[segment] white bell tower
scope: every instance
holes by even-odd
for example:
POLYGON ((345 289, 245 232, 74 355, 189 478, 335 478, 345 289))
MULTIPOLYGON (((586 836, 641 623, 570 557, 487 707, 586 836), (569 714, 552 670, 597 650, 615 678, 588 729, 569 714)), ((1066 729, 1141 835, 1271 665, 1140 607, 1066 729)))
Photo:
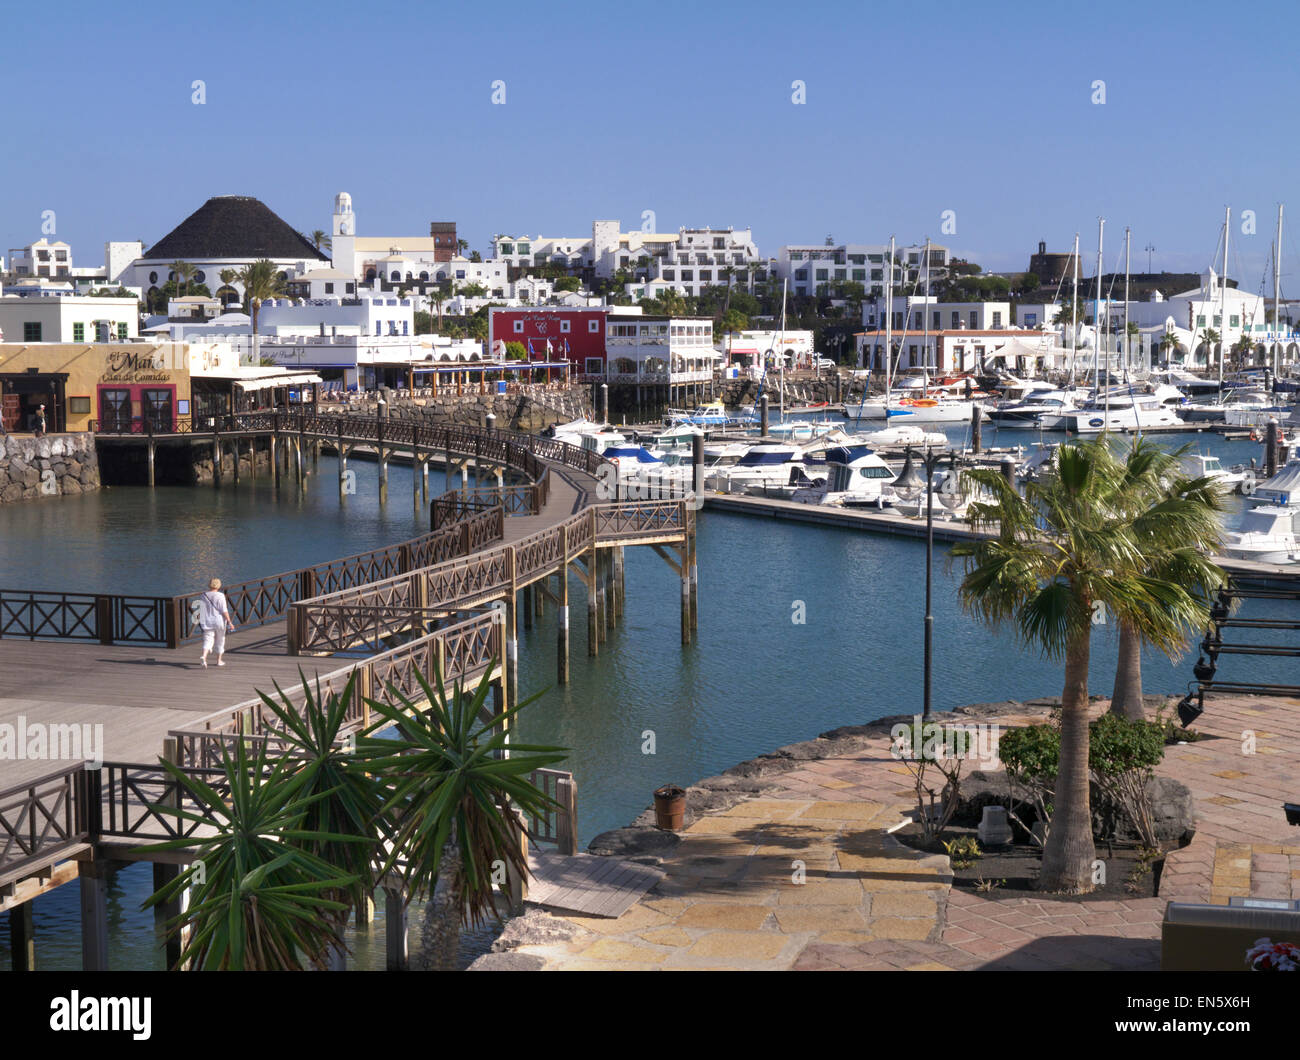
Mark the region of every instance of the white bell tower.
POLYGON ((350 195, 345 192, 341 192, 336 195, 333 219, 333 235, 355 236, 356 232, 355 218, 350 195))

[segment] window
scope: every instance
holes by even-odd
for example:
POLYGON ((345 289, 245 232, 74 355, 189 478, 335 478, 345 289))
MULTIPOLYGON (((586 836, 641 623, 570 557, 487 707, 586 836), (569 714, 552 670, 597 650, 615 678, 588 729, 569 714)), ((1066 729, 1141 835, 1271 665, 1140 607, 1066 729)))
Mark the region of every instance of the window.
POLYGON ((501 255, 514 255, 514 245, 511 243, 501 243, 501 255))
POLYGON ((326 282, 324 286, 325 290, 325 294, 329 295, 334 293, 334 284, 331 282, 326 282))
POLYGON ((800 269, 795 272, 795 281, 806 281, 808 278, 808 269, 800 269))
POLYGON ((681 277, 682 281, 689 281, 693 282, 694 278, 694 270, 684 269, 681 273, 681 277))
POLYGON ((933 327, 938 330, 941 326, 941 313, 938 311, 933 311, 933 327))
POLYGON ((1037 323, 1037 313, 1025 313, 1023 322, 1026 327, 1035 327, 1037 323))
POLYGON ((77 322, 72 325, 73 342, 85 342, 85 323, 77 322))
POLYGON ((1236 328, 1239 327, 1240 319, 1238 315, 1232 315, 1229 317, 1230 323, 1230 327, 1236 328))
POLYGON ((1221 317, 1219 314, 1215 314, 1213 318, 1213 327, 1218 329, 1221 325, 1221 317))
POLYGON ((972 330, 978 328, 978 310, 973 310, 969 312, 969 326, 972 330))
POLYGON ((879 281, 883 280, 883 269, 871 269, 871 279, 874 281, 879 281))
POLYGON ((1002 315, 1000 311, 994 311, 992 314, 992 328, 1000 328, 1002 323, 1001 319, 1002 315))
POLYGON ((513 322, 513 329, 515 334, 522 334, 524 330, 524 322, 521 320, 517 320, 513 322))
POLYGON ((828 280, 828 269, 817 269, 815 272, 815 280, 819 282, 828 280))
POLYGON ((952 311, 951 316, 951 328, 955 329, 960 326, 960 313, 957 311, 952 311))
POLYGON ((586 360, 586 374, 593 375, 598 375, 603 373, 603 364, 601 358, 597 357, 588 357, 586 360))
POLYGON ((675 270, 671 269, 664 269, 662 272, 662 278, 665 280, 671 281, 675 279, 675 270))
POLYGON ((560 323, 560 329, 562 333, 569 333, 571 329, 571 322, 568 320, 562 320, 560 323))
POLYGON ((530 244, 526 243, 519 243, 517 253, 522 256, 526 256, 530 254, 530 244))
POLYGON ((349 281, 345 286, 345 293, 351 294, 355 293, 355 283, 349 281))
POLYGON ((599 319, 592 319, 588 321, 588 329, 589 333, 598 333, 600 324, 599 319))
POLYGON ((699 279, 703 282, 711 281, 712 277, 712 270, 700 270, 699 279))
POLYGON ((1196 325, 1199 329, 1199 327, 1204 327, 1206 322, 1206 318, 1203 314, 1197 316, 1196 321, 1196 325))
POLYGON ((859 254, 851 254, 848 256, 850 264, 857 265, 865 265, 865 255, 859 254))
POLYGON ((39 322, 24 322, 23 327, 24 342, 38 342, 42 341, 42 324, 39 322))
POLYGON ((852 269, 852 280, 856 282, 865 282, 867 278, 866 269, 862 268, 852 269))

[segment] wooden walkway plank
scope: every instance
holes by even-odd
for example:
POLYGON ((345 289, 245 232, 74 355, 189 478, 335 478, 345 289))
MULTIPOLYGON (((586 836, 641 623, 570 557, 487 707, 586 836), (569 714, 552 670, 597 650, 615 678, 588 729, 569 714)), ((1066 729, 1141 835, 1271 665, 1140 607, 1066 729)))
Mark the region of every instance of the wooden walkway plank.
POLYGON ((529 882, 528 901, 533 904, 599 917, 616 918, 638 901, 642 895, 663 877, 660 871, 613 857, 603 857, 587 854, 569 856, 530 851, 529 867, 533 877, 529 882))

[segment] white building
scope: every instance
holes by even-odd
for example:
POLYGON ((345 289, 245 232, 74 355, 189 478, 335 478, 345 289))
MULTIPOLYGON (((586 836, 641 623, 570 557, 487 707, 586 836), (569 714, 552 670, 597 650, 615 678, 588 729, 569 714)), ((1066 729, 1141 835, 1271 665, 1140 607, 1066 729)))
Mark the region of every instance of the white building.
MULTIPOLYGON (((896 295, 890 301, 892 316, 891 328, 900 331, 905 328, 920 330, 955 330, 960 329, 983 330, 997 330, 1012 326, 1010 302, 939 302, 935 296, 910 296, 896 295)), ((883 298, 863 302, 863 326, 869 329, 884 329, 883 298)))
POLYGON ((769 331, 747 330, 723 336, 721 346, 728 365, 740 368, 743 373, 761 373, 765 367, 778 367, 783 363, 787 370, 812 368, 816 364, 812 331, 803 330, 769 331))
MULTIPOLYGON (((788 280, 790 293, 798 295, 816 295, 840 282, 862 283, 868 295, 883 295, 887 269, 888 244, 846 244, 835 245, 788 245, 781 247, 773 266, 776 279, 788 280)), ((898 287, 919 283, 924 274, 923 245, 895 247, 894 285, 898 287)), ((950 261, 950 253, 947 247, 930 244, 929 273, 932 281, 943 275, 950 261)))
POLYGON ((70 295, 64 296, 19 296, 7 294, 0 296, 0 334, 9 342, 40 343, 107 342, 135 339, 138 335, 138 302, 132 298, 96 297, 70 295))
POLYGON ((275 263, 286 279, 328 264, 329 258, 260 201, 248 196, 219 196, 210 199, 123 270, 122 282, 142 289, 149 301, 170 280, 177 280, 171 265, 176 261, 188 262, 198 270, 191 282, 205 285, 210 293, 226 301, 243 301, 243 288, 238 279, 222 280, 222 274, 237 273, 256 260, 269 259, 275 263))
POLYGON ((638 231, 623 232, 618 221, 593 221, 591 237, 501 236, 494 237, 494 257, 516 269, 551 264, 573 272, 608 279, 625 269, 648 281, 666 284, 686 295, 698 295, 704 288, 732 283, 744 287, 766 278, 769 264, 761 259, 750 229, 718 228, 680 228, 675 234, 638 231))

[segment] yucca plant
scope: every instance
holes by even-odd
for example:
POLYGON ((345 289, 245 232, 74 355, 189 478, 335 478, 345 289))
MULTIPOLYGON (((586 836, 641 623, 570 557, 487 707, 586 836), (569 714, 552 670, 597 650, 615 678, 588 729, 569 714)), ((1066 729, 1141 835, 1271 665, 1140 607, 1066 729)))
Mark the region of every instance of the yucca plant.
MULTIPOLYGON (((386 818, 381 814, 384 798, 381 782, 353 755, 353 740, 344 738, 347 710, 356 692, 357 672, 352 671, 342 692, 323 692, 317 679, 314 689, 300 669, 303 695, 297 706, 276 684, 276 699, 264 693, 258 694, 275 719, 271 724, 271 735, 278 743, 279 759, 301 784, 299 792, 305 808, 302 830, 321 837, 346 836, 346 841, 330 838, 305 841, 304 849, 356 880, 350 888, 328 896, 344 905, 335 918, 341 936, 350 912, 369 901, 378 883, 376 869, 386 818)), ((340 964, 341 950, 335 954, 335 967, 340 964)))
POLYGON ((367 700, 379 718, 356 745, 359 758, 390 785, 383 812, 393 817, 392 849, 381 871, 386 873, 404 861, 404 875, 413 893, 428 893, 422 944, 413 966, 425 970, 454 968, 462 925, 498 916, 493 891, 493 871, 508 866, 518 875, 527 875, 516 814, 541 815, 556 804, 528 780, 528 774, 564 760, 559 748, 507 742, 506 729, 520 710, 537 699, 531 696, 512 709, 483 721, 482 715, 491 691, 490 668, 471 692, 458 681, 450 692, 445 689, 441 673, 435 670, 432 686, 423 674, 415 674, 428 708, 422 711, 409 697, 389 686, 391 701, 367 700), (371 735, 392 725, 396 736, 384 740, 371 735))
POLYGON ((312 851, 333 844, 367 844, 363 838, 315 831, 303 826, 314 806, 329 793, 306 794, 311 777, 287 759, 269 759, 265 742, 258 740, 253 754, 240 738, 232 748, 222 745, 223 782, 217 786, 164 760, 161 764, 196 809, 158 805, 157 810, 203 826, 206 833, 152 845, 148 851, 191 850, 195 856, 189 867, 147 900, 146 907, 177 900, 185 888, 191 888, 189 906, 168 924, 168 931, 191 930, 179 961, 200 970, 301 970, 307 966, 323 968, 342 943, 337 926, 348 905, 330 895, 351 893, 359 878, 330 864, 312 851))

